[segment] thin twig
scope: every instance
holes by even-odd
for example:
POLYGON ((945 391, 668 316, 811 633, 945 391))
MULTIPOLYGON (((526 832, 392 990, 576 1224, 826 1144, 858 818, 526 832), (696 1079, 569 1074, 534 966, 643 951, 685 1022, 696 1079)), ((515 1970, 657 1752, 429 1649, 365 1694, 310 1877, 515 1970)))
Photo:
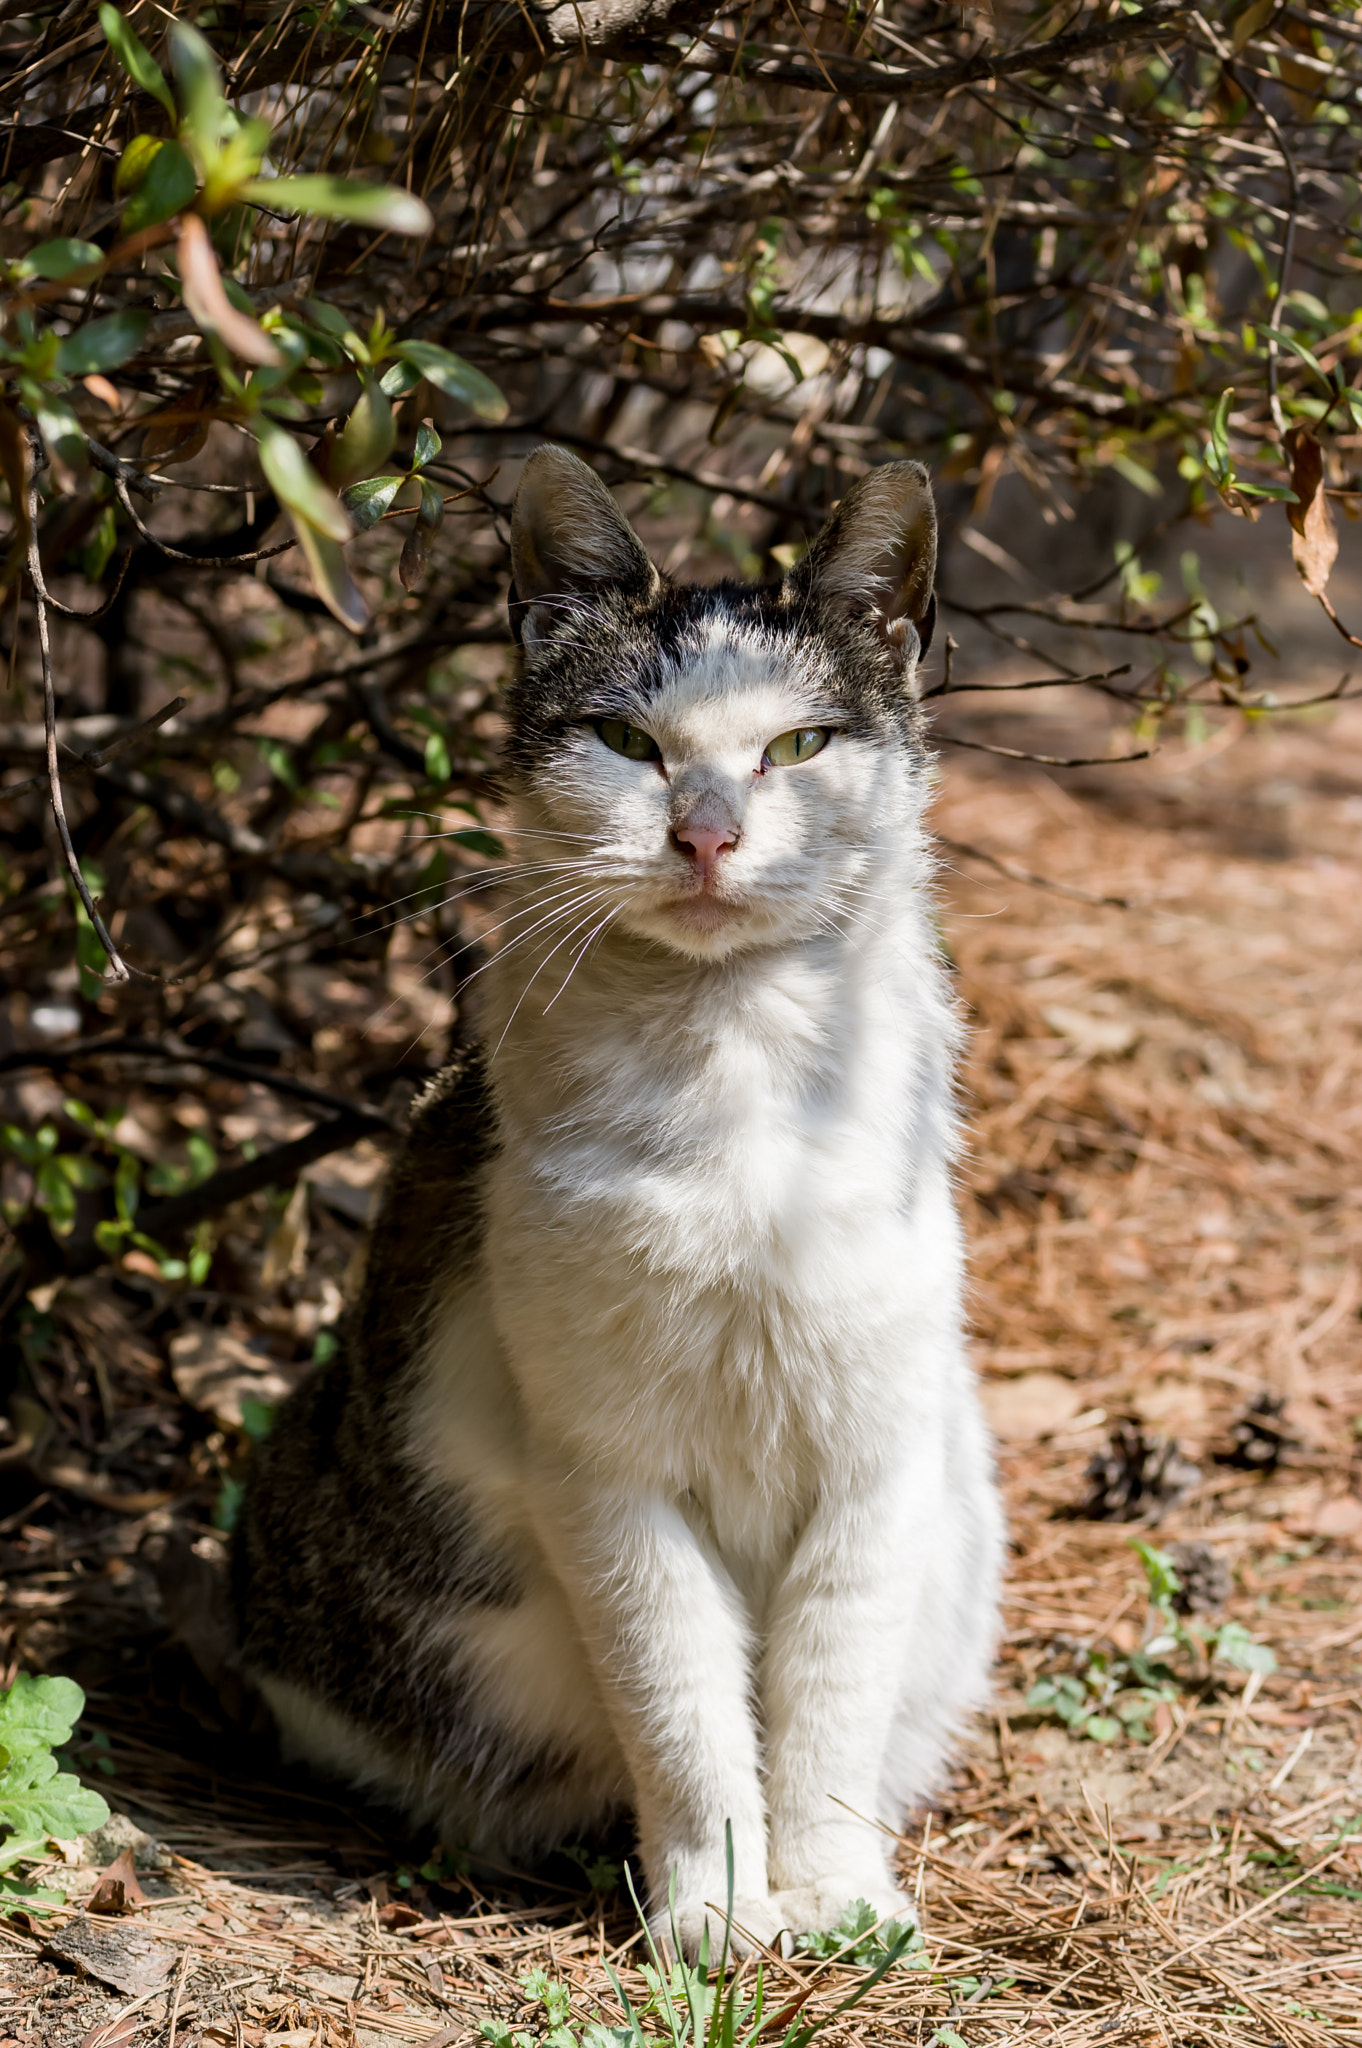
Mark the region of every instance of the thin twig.
POLYGON ((40 554, 38 519, 39 507, 36 477, 30 476, 27 493, 28 547, 28 568, 33 585, 43 679, 45 742, 49 796, 68 872, 86 913, 108 959, 110 978, 117 982, 129 981, 131 972, 109 934, 82 873, 67 822, 60 777, 56 723, 56 703, 47 608, 48 600, 40 554))

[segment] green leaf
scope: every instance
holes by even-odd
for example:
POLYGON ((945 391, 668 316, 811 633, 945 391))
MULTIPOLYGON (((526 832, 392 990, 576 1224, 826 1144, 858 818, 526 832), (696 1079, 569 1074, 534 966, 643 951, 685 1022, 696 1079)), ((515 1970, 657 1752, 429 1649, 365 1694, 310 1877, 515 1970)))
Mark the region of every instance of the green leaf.
POLYGON ((350 486, 343 494, 342 503, 351 516, 356 530, 363 531, 373 526, 391 506, 398 492, 408 479, 400 475, 386 475, 370 478, 350 486))
POLYGON ((133 166, 136 188, 121 218, 121 227, 129 235, 170 218, 190 205, 197 190, 197 176, 191 158, 178 141, 138 137, 125 154, 125 163, 141 141, 155 141, 155 149, 141 154, 133 166))
POLYGON ((65 1744, 84 1710, 85 1696, 79 1685, 69 1678, 20 1672, 7 1692, 0 1694, 0 1746, 12 1757, 65 1744))
POLYGON ((1278 332, 1276 338, 1280 346, 1285 347, 1303 361, 1329 386, 1331 380, 1311 350, 1288 335, 1278 332))
POLYGON ((229 1535, 235 1527, 244 1499, 244 1482, 230 1476, 223 1479, 211 1516, 212 1528, 229 1535))
POLYGON ((117 545, 117 525, 116 516, 112 505, 105 505, 82 553, 82 568, 87 580, 94 584, 100 582, 117 545))
POLYGON ((134 136, 124 149, 114 172, 113 188, 116 195, 121 196, 140 185, 166 138, 143 132, 134 136))
POLYGON ((141 310, 128 309, 90 322, 62 340, 58 350, 58 368, 63 375, 78 376, 117 368, 137 352, 151 322, 151 313, 141 310))
POLYGON ((380 380, 380 387, 391 399, 408 395, 422 380, 422 372, 411 364, 400 359, 388 366, 380 380))
POLYGON ((300 545, 308 563, 315 589, 336 618, 352 632, 362 631, 369 619, 367 606, 351 576, 341 543, 295 518, 294 522, 300 545))
POLYGON ((396 426, 388 397, 372 377, 366 377, 361 394, 335 444, 332 456, 332 474, 340 484, 368 475, 389 456, 396 438, 396 426))
POLYGON ((1089 1739, 1104 1743, 1116 1740, 1122 1732, 1122 1725, 1119 1719, 1109 1715, 1094 1714, 1089 1716, 1084 1725, 1083 1732, 1089 1739))
POLYGON ((109 1818, 109 1806, 99 1794, 87 1789, 73 1774, 59 1772, 55 1758, 46 1750, 13 1758, 0 1777, 0 1814, 15 1830, 40 1830, 46 1835, 66 1840, 103 1825, 109 1818))
POLYGON ((49 1158, 43 1161, 36 1174, 36 1205, 47 1213, 52 1230, 58 1237, 68 1236, 74 1228, 76 1217, 75 1192, 56 1159, 49 1158))
POLYGON ((173 62, 184 107, 184 125, 201 167, 206 170, 214 163, 224 131, 235 125, 221 90, 221 74, 216 56, 203 36, 185 21, 173 20, 169 29, 173 62))
POLYGON ((256 435, 262 464, 270 487, 292 516, 301 536, 306 529, 338 542, 351 538, 353 528, 347 513, 307 459, 299 443, 278 424, 263 417, 256 422, 256 435))
POLYGON ((1235 1622, 1227 1622, 1218 1630, 1213 1643, 1213 1655, 1236 1668, 1269 1676, 1277 1669, 1277 1661, 1270 1647, 1255 1640, 1243 1625, 1235 1622))
POLYGON ((318 300, 303 301, 303 310, 308 320, 325 335, 342 343, 353 331, 354 323, 350 316, 326 302, 318 300))
POLYGON ((131 1152, 122 1152, 115 1173, 114 1191, 116 1212, 121 1223, 130 1228, 135 1216, 140 1196, 141 1162, 131 1152))
POLYGON ((495 423, 505 419, 509 410, 508 402, 495 384, 479 370, 454 353, 435 344, 412 340, 397 344, 397 355, 444 393, 469 406, 478 416, 495 423))
POLYGON ((250 1396, 242 1396, 241 1403, 242 1429, 254 1441, 261 1441, 268 1435, 273 1425, 275 1414, 275 1407, 250 1396))
POLYGON ((1228 424, 1229 411, 1234 397, 1234 387, 1229 387, 1221 394, 1211 426, 1211 438, 1207 456, 1214 458, 1207 465, 1218 480, 1226 475, 1229 467, 1228 424))
POLYGON ((116 9, 106 1, 98 9, 99 21, 108 42, 125 70, 136 84, 159 101, 172 121, 176 118, 175 103, 164 75, 146 47, 128 26, 116 9))
POLYGON ((29 252, 25 260, 25 269, 30 274, 54 281, 66 279, 82 271, 101 267, 105 259, 103 250, 93 243, 75 238, 58 238, 40 244, 29 252))
POLYGON ((74 412, 65 400, 47 391, 37 390, 31 395, 25 390, 25 397, 29 397, 43 440, 51 455, 73 466, 84 461, 87 439, 74 412))
POLYGON ((431 420, 423 420, 416 435, 412 464, 414 470, 420 470, 441 451, 442 441, 431 420))
POLYGON ((443 734, 431 733, 427 739, 424 754, 424 766, 427 779, 433 782, 445 782, 451 778, 452 767, 447 742, 443 734))
POLYGON ((418 522, 433 531, 438 531, 442 525, 444 516, 444 500, 439 486, 431 479, 423 477, 419 479, 421 496, 418 512, 418 522))
POLYGON ((255 179, 239 187, 241 196, 256 203, 313 216, 341 219, 403 235, 425 235, 434 225, 428 207, 413 194, 396 187, 371 185, 326 174, 265 180, 255 179))
POLYGON ((31 1835, 10 1835, 0 1846, 0 1872, 7 1872, 20 1862, 33 1862, 43 1860, 47 1852, 46 1837, 41 1834, 31 1835))
POLYGON ((95 1160, 83 1154, 64 1154, 58 1156, 55 1162, 69 1183, 76 1189, 92 1190, 104 1186, 108 1179, 103 1167, 95 1160))
POLYGON ((259 737, 256 742, 257 749, 262 759, 276 779, 293 792, 299 790, 299 779, 292 755, 284 744, 276 738, 259 737))

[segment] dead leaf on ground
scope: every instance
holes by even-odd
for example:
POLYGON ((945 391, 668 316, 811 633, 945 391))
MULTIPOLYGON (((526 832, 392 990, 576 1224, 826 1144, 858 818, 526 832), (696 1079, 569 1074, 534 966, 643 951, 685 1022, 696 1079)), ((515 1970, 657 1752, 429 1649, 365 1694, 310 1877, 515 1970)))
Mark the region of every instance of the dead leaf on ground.
POLYGON ((1292 531, 1292 552, 1296 568, 1308 592, 1317 598, 1324 595, 1339 548, 1336 526, 1325 491, 1323 455, 1319 444, 1306 428, 1294 426, 1285 437, 1292 464, 1291 486, 1299 502, 1287 505, 1287 515, 1292 531))
MULTIPOLYGON (((79 2048, 126 2048, 136 2035, 141 2015, 126 2013, 96 2025, 85 2034, 79 2048)), ((5 2044, 0 2044, 0 2048, 5 2048, 5 2044)))
POLYGON ((1351 1495, 1345 1495, 1323 1502, 1313 1517, 1313 1530, 1316 1535, 1330 1539, 1354 1542, 1362 1537, 1362 1501, 1351 1495))
POLYGON ((126 1913, 145 1901, 145 1894, 135 1874, 133 1852, 130 1846, 120 1852, 101 1874, 86 1903, 86 1910, 93 1913, 110 1914, 126 1913))
POLYGON ((1129 1017, 1114 1015, 1096 1015, 1057 1004, 1044 1008, 1043 1018, 1060 1036, 1068 1040, 1079 1052, 1088 1057, 1115 1057, 1130 1050, 1138 1041, 1141 1034, 1138 1024, 1129 1017))
POLYGON ((178 1392, 195 1408, 236 1429, 243 1425, 242 1401, 247 1398, 271 1406, 286 1398, 293 1385, 272 1360, 251 1350, 241 1338, 227 1330, 199 1324, 182 1329, 170 1342, 172 1376, 178 1392))
POLYGON ((995 1434, 1006 1443, 1034 1442, 1062 1430, 1085 1406, 1085 1394, 1079 1386, 1055 1373, 1043 1370, 1027 1373, 1010 1380, 985 1382, 982 1389, 985 1408, 995 1434))
POLYGON ((261 1287, 267 1291, 274 1290, 287 1276, 300 1276, 305 1272, 309 1238, 308 1183, 300 1179, 265 1246, 261 1270, 261 1287))
POLYGON ((81 1914, 62 1928, 46 1934, 45 1945, 48 1952, 112 1988, 132 1997, 159 1989, 167 1980, 177 1960, 176 1953, 135 1925, 100 1924, 81 1914))
POLYGON ((391 1901, 378 1908, 377 1918, 380 1924, 391 1932, 421 1924, 423 1915, 413 1907, 401 1901, 391 1901))

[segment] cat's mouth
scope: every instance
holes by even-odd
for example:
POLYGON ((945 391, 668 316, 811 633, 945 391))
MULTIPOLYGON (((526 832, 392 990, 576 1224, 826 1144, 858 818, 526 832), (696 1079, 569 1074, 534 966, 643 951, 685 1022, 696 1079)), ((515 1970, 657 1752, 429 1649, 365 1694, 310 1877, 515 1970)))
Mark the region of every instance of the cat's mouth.
POLYGON ((744 911, 745 905, 720 896, 711 889, 705 888, 687 892, 674 898, 668 906, 669 913, 680 923, 692 930, 708 933, 725 928, 744 911))

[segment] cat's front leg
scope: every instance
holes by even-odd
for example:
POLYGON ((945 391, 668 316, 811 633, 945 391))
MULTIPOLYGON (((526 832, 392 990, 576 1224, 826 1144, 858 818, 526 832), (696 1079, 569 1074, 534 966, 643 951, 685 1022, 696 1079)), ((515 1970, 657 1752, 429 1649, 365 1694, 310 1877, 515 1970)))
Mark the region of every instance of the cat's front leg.
POLYGON ((876 1812, 888 1742, 917 1600, 912 1574, 914 1555, 925 1564, 925 1546, 930 1540, 930 1477, 897 1471, 863 1488, 854 1482, 820 1504, 803 1534, 775 1604, 761 1682, 768 1755, 769 1876, 785 1925, 795 1933, 835 1927, 850 1902, 864 1899, 879 1917, 912 1918, 912 1903, 901 1892, 890 1861, 894 1843, 880 1823, 900 1818, 876 1812), (927 1496, 913 1515, 904 1511, 913 1476, 923 1477, 927 1496))
POLYGON ((769 1896, 759 1745, 752 1705, 752 1652, 743 1605, 730 1578, 675 1504, 657 1495, 594 1486, 579 1475, 541 1470, 535 1489, 540 1540, 573 1608, 632 1778, 652 1930, 661 1944, 672 1946, 672 1921, 683 1952, 694 1957, 708 1922, 712 1953, 721 1942, 727 1887, 727 1830, 731 1828, 734 1874, 734 1943, 739 1952, 775 1938, 782 1918, 769 1896))

